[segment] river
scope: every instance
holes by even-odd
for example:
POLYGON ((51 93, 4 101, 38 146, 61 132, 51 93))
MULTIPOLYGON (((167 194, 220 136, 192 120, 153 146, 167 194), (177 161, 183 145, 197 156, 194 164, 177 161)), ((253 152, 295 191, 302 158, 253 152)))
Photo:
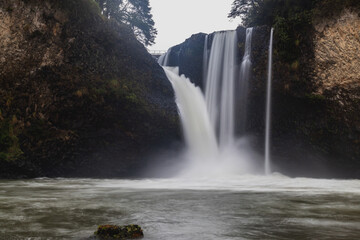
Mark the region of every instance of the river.
POLYGON ((92 235, 99 224, 139 224, 144 229, 145 239, 162 240, 217 239, 347 239, 360 239, 360 180, 332 180, 297 178, 290 178, 276 174, 271 176, 257 176, 249 175, 191 179, 191 178, 122 180, 90 179, 44 179, 22 180, 0 180, 0 239, 84 239, 92 235))

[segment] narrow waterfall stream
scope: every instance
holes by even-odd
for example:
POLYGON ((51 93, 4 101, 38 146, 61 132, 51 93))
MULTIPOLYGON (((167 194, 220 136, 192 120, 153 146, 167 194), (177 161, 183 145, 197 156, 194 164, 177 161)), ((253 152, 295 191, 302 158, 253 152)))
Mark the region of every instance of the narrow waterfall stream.
POLYGON ((167 52, 159 57, 158 62, 161 66, 168 66, 169 62, 169 57, 171 53, 171 47, 167 52))
POLYGON ((270 156, 270 141, 271 121, 271 93, 272 73, 272 62, 273 42, 273 29, 272 27, 269 45, 268 68, 267 89, 266 110, 266 122, 265 143, 265 174, 268 174, 267 175, 271 173, 270 156))
POLYGON ((241 65, 239 82, 240 81, 239 89, 238 93, 239 115, 238 121, 239 131, 240 134, 245 134, 247 115, 248 92, 248 88, 250 79, 250 73, 252 64, 251 61, 251 52, 252 42, 253 28, 247 28, 246 31, 245 50, 241 65))

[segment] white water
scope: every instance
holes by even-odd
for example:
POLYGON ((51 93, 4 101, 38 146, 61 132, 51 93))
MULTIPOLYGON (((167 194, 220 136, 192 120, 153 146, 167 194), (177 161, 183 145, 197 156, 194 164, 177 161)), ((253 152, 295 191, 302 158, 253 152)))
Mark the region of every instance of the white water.
MULTIPOLYGON (((235 118, 234 120, 235 102, 234 98, 235 90, 235 77, 236 61, 237 35, 236 31, 226 32, 225 40, 223 64, 222 75, 222 80, 221 78, 222 85, 221 89, 220 110, 219 137, 219 146, 222 148, 228 147, 233 145, 235 140, 234 130, 235 128, 235 118)), ((218 63, 220 66, 221 62, 218 63)))
MULTIPOLYGON (((255 168, 251 162, 255 156, 252 152, 245 138, 235 138, 235 117, 235 93, 246 95, 250 73, 251 63, 251 41, 252 29, 248 29, 247 34, 245 48, 245 54, 242 62, 241 73, 241 80, 244 84, 236 84, 237 78, 237 35, 236 31, 218 32, 214 34, 210 51, 208 51, 208 37, 205 38, 203 59, 204 75, 206 76, 205 87, 205 100, 200 88, 195 87, 185 76, 179 76, 178 68, 164 67, 165 72, 173 86, 180 115, 185 139, 188 149, 184 157, 187 164, 184 168, 182 174, 189 175, 201 176, 248 173, 253 172, 255 168), (236 86, 245 88, 239 91, 236 86)), ((245 119, 245 112, 239 119, 245 119)), ((246 96, 241 99, 246 102, 246 96)), ((164 59, 159 62, 166 62, 164 59)), ((239 103, 246 106, 246 103, 239 103)))
POLYGON ((184 178, 128 180, 108 179, 40 179, 9 181, 0 180, 0 239, 88 239, 100 224, 114 224, 118 225, 139 224, 144 230, 144 240, 177 240, 200 239, 215 240, 219 239, 234 240, 251 239, 255 240, 272 239, 335 239, 350 240, 359 239, 360 225, 360 208, 358 200, 360 196, 360 180, 344 181, 300 178, 294 179, 279 175, 260 176, 244 175, 219 178, 210 177, 195 179, 184 178))
POLYGON ((265 144, 265 174, 268 174, 267 175, 271 173, 270 144, 271 144, 270 140, 271 122, 271 92, 272 72, 272 62, 273 42, 273 29, 272 27, 269 45, 268 68, 267 90, 266 111, 266 123, 265 144))
POLYGON ((172 48, 168 49, 168 51, 159 57, 158 61, 159 65, 164 66, 168 66, 169 64, 169 57, 171 53, 171 49, 172 48))
POLYGON ((215 131, 210 122, 209 114, 208 114, 203 93, 200 88, 191 83, 184 75, 179 76, 177 67, 163 67, 167 76, 171 83, 175 91, 176 101, 179 110, 185 141, 188 146, 182 160, 180 156, 178 161, 184 160, 184 165, 180 167, 180 175, 193 176, 220 176, 245 173, 254 172, 253 166, 249 164, 247 160, 253 158, 252 154, 249 149, 246 139, 241 139, 234 141, 232 145, 220 148, 217 143, 215 131))
POLYGON ((219 141, 219 147, 223 149, 224 148, 233 145, 235 140, 234 131, 234 117, 235 103, 234 99, 235 83, 236 55, 237 39, 237 35, 236 31, 228 31, 226 32, 219 32, 215 33, 210 52, 207 76, 205 84, 205 97, 212 125, 215 132, 218 131, 219 141))
POLYGON ((207 78, 205 84, 205 93, 206 103, 213 129, 216 129, 218 120, 219 111, 218 107, 219 99, 219 94, 221 73, 223 57, 224 47, 223 43, 225 39, 225 33, 219 33, 214 36, 212 45, 209 59, 208 68, 207 78), (212 46, 219 46, 215 48, 212 46))
POLYGON ((217 146, 215 134, 211 126, 206 107, 203 95, 200 88, 195 86, 190 80, 183 75, 179 77, 179 71, 178 67, 164 67, 165 72, 172 85, 175 92, 177 106, 181 117, 184 135, 186 144, 194 158, 195 159, 210 159, 217 154, 217 146))
MULTIPOLYGON (((245 51, 241 64, 239 79, 237 79, 236 69, 237 35, 236 31, 216 32, 213 37, 210 52, 208 48, 208 35, 205 39, 203 58, 203 71, 205 82, 205 100, 200 88, 195 87, 185 76, 179 76, 177 68, 164 68, 167 75, 173 86, 176 96, 176 100, 180 114, 186 143, 189 150, 186 157, 188 163, 185 172, 196 175, 200 174, 209 175, 213 174, 244 173, 253 172, 255 158, 244 139, 239 140, 235 135, 235 122, 239 129, 240 136, 245 134, 248 91, 252 63, 251 58, 252 39, 253 29, 249 27, 246 31, 245 51), (235 120, 235 109, 239 110, 239 114, 235 120), (235 93, 237 94, 235 102, 235 93)), ((265 159, 264 168, 267 175, 271 173, 270 158, 271 90, 273 30, 272 28, 269 45, 267 94, 266 109, 265 159)), ((164 66, 167 62, 171 49, 159 60, 164 66)))
POLYGON ((242 60, 240 72, 240 80, 238 96, 239 108, 239 119, 238 117, 239 125, 238 123, 239 129, 239 133, 244 135, 245 131, 247 115, 247 108, 248 88, 250 77, 250 72, 252 63, 251 60, 251 56, 252 38, 253 28, 247 28, 246 31, 246 38, 244 55, 242 60))

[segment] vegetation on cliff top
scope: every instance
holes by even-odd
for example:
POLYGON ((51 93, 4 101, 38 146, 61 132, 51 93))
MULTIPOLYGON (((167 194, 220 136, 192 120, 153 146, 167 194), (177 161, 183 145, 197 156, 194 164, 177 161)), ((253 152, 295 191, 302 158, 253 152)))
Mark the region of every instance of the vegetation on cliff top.
POLYGON ((154 26, 155 24, 152 18, 151 10, 149 0, 95 0, 99 5, 101 9, 104 16, 111 19, 114 19, 119 22, 124 23, 130 26, 138 40, 146 46, 154 44, 155 38, 157 34, 157 30, 154 26))
POLYGON ((282 60, 291 64, 295 68, 298 63, 299 56, 302 54, 299 46, 308 40, 309 35, 311 35, 313 18, 321 18, 332 17, 337 14, 340 14, 344 8, 356 8, 360 9, 360 1, 356 0, 234 0, 232 7, 228 17, 231 18, 241 17, 243 21, 244 26, 248 27, 253 26, 269 25, 275 28, 275 38, 277 39, 276 48, 282 60))

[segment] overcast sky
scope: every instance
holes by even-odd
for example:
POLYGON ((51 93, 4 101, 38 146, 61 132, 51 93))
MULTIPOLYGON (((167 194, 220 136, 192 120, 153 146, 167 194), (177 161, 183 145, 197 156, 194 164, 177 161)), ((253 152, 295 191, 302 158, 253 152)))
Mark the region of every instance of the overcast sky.
POLYGON ((155 44, 148 49, 153 50, 166 50, 170 47, 181 43, 193 34, 201 32, 207 33, 211 33, 215 31, 235 29, 240 22, 239 18, 229 21, 227 16, 230 11, 233 0, 150 0, 150 5, 152 8, 153 17, 158 33, 155 44))

